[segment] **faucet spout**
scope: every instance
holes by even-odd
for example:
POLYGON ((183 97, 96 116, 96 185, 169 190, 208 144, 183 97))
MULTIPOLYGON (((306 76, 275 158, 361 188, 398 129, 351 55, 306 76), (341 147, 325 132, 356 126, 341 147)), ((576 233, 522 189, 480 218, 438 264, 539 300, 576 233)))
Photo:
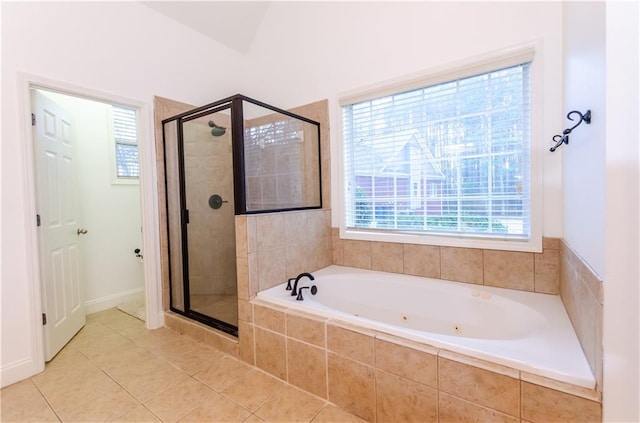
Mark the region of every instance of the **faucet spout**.
POLYGON ((298 283, 302 277, 308 277, 312 282, 315 278, 312 274, 307 272, 304 272, 300 274, 295 278, 295 281, 292 289, 291 296, 296 296, 298 295, 297 286, 298 288, 298 283))

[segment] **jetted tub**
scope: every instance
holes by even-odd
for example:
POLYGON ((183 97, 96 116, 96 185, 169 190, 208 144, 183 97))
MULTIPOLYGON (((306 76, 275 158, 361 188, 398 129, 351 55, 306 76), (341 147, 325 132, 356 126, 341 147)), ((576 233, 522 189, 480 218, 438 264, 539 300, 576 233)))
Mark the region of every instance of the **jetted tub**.
POLYGON ((259 299, 286 307, 312 313, 441 348, 590 389, 595 388, 595 380, 559 296, 498 288, 332 265, 312 273, 316 280, 301 279, 298 287, 316 285, 319 291, 313 296, 309 289, 303 290, 304 301, 296 301, 283 284, 257 293, 259 299))

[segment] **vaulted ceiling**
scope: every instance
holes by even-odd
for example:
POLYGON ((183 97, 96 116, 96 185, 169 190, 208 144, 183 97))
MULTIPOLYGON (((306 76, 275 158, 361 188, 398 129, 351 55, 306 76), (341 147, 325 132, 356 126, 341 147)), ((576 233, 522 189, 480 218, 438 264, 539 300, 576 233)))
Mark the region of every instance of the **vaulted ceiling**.
POLYGON ((267 1, 163 1, 153 2, 147 1, 141 3, 150 8, 193 29, 210 38, 240 53, 247 53, 252 45, 255 36, 271 3, 267 1))

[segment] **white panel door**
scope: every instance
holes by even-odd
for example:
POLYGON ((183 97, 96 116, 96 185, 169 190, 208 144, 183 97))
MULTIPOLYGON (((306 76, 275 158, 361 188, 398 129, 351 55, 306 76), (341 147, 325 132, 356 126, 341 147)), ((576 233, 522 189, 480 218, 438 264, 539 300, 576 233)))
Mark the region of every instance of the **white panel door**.
POLYGON ((50 99, 37 90, 32 90, 32 106, 35 117, 34 134, 36 165, 37 206, 40 222, 38 229, 43 305, 43 311, 46 315, 46 323, 44 329, 45 361, 50 361, 60 350, 85 324, 85 316, 80 257, 80 239, 86 232, 78 223, 77 185, 75 175, 73 127, 70 116, 50 99))

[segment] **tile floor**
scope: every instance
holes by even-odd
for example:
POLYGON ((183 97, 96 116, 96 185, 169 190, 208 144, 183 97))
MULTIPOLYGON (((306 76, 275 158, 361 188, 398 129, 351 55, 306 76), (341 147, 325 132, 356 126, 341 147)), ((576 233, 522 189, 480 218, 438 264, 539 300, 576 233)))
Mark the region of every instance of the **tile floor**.
POLYGON ((0 393, 0 421, 5 422, 257 422, 364 422, 358 418, 319 398, 306 393, 276 378, 233 357, 180 335, 167 328, 147 331, 141 321, 114 308, 87 316, 87 324, 47 366, 43 373, 5 388, 0 393))

